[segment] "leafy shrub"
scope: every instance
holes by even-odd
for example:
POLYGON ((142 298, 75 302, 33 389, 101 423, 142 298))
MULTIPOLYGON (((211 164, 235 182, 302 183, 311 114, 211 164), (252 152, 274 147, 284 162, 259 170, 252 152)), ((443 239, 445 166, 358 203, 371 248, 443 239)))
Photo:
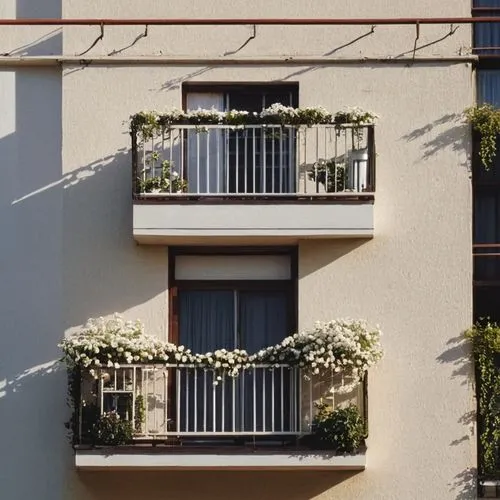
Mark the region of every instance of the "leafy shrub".
POLYGON ((319 411, 313 423, 313 433, 316 441, 319 446, 324 449, 332 449, 340 453, 352 453, 358 450, 366 436, 364 422, 357 407, 353 405, 343 408, 339 408, 331 410, 326 403, 321 403, 317 405, 319 411))

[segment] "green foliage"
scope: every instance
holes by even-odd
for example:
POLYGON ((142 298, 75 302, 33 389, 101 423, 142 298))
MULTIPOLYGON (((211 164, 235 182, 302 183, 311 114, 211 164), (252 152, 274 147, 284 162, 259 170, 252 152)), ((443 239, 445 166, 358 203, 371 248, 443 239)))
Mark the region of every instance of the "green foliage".
POLYGON ((143 395, 137 395, 135 402, 135 416, 134 427, 136 432, 142 432, 142 425, 145 421, 145 404, 143 395))
POLYGON ((491 167, 493 160, 496 155, 496 143, 497 137, 500 133, 500 110, 497 109, 490 105, 480 105, 482 106, 471 107, 465 110, 465 115, 467 119, 472 126, 473 130, 477 131, 481 136, 480 141, 479 154, 482 163, 486 170, 491 167))
POLYGON ((353 405, 344 408, 330 409, 326 403, 322 402, 317 404, 318 412, 313 423, 313 434, 321 448, 332 449, 340 453, 352 453, 358 450, 366 436, 365 425, 357 407, 353 405))
MULTIPOLYGON (((321 107, 314 107, 294 108, 276 103, 258 113, 241 110, 219 111, 212 109, 200 109, 186 112, 176 109, 161 113, 153 111, 142 111, 130 117, 130 130, 132 134, 136 134, 139 139, 144 142, 155 137, 159 137, 166 132, 174 125, 224 125, 240 127, 255 124, 272 124, 304 126, 311 126, 321 124, 332 124, 339 127, 346 124, 353 125, 356 131, 364 125, 373 124, 378 117, 375 113, 355 107, 348 110, 332 113, 321 107)), ((204 130, 197 129, 198 133, 204 130)))
POLYGON ((483 322, 477 324, 467 331, 465 335, 472 341, 472 346, 478 385, 477 393, 479 410, 478 418, 479 430, 479 445, 480 449, 479 464, 479 475, 491 475, 497 473, 500 469, 500 459, 499 455, 500 443, 500 370, 496 362, 500 352, 500 326, 495 323, 483 322))
POLYGON ((102 414, 94 425, 92 431, 93 444, 114 446, 127 444, 132 441, 133 433, 133 427, 131 422, 127 420, 122 420, 117 411, 113 411, 102 414))
POLYGON ((187 188, 187 184, 185 180, 181 178, 177 172, 173 171, 171 162, 167 160, 162 160, 160 156, 157 152, 153 152, 148 157, 146 161, 147 168, 141 172, 137 179, 137 193, 180 193, 185 192, 187 188), (160 175, 154 175, 157 169, 157 164, 161 165, 161 171, 160 175))
POLYGON ((329 193, 340 192, 345 189, 346 175, 345 163, 336 163, 333 159, 326 162, 319 163, 317 166, 308 173, 310 179, 320 183, 325 187, 325 191, 329 193))

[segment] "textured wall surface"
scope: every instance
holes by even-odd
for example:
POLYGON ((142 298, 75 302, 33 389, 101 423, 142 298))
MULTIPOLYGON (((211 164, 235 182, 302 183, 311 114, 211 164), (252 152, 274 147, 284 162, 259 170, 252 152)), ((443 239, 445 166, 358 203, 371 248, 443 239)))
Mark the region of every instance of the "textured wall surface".
MULTIPOLYGON (((475 466, 474 408, 467 349, 460 341, 460 334, 472 321, 471 196, 469 173, 469 132, 460 115, 474 100, 472 69, 468 62, 433 62, 410 65, 373 62, 327 66, 181 64, 85 66, 66 64, 61 68, 3 68, 0 72, 0 168, 0 222, 1 316, 4 328, 0 339, 0 480, 2 500, 199 499, 382 499, 475 499, 471 469, 475 466), (64 371, 52 365, 59 355, 56 343, 91 317, 121 312, 130 319, 141 318, 149 331, 167 339, 167 249, 160 246, 137 246, 133 240, 128 116, 140 110, 181 106, 181 87, 183 82, 298 82, 300 105, 321 105, 334 111, 354 104, 381 114, 376 131, 377 159, 377 188, 375 204, 375 237, 371 240, 302 241, 299 246, 299 326, 342 316, 360 317, 381 325, 386 355, 380 366, 370 373, 369 392, 370 432, 366 471, 356 474, 329 472, 75 473, 63 423, 67 418, 64 371)), ((111 0, 106 2, 45 1, 46 11, 36 9, 33 2, 8 0, 0 6, 0 16, 101 16, 242 17, 247 16, 356 17, 468 15, 469 1, 365 2, 316 2, 313 6, 289 2, 193 2, 168 5, 148 0, 141 3, 111 0)), ((367 27, 337 28, 257 28, 258 37, 236 55, 257 58, 267 55, 329 55, 335 57, 400 54, 413 48, 415 28, 376 28, 375 33, 335 52, 336 48, 371 30, 367 27)), ((120 55, 176 54, 194 58, 218 56, 236 49, 248 38, 249 27, 211 28, 156 28, 120 55)), ((3 29, 1 52, 15 49, 29 55, 61 53, 72 55, 87 48, 99 33, 95 28, 64 29, 64 36, 49 29, 3 29)), ((143 28, 110 28, 90 55, 107 54, 128 46, 143 28)), ((422 51, 422 55, 455 56, 470 43, 470 29, 463 25, 453 36, 422 51)), ((421 44, 445 35, 450 27, 422 27, 421 44)))

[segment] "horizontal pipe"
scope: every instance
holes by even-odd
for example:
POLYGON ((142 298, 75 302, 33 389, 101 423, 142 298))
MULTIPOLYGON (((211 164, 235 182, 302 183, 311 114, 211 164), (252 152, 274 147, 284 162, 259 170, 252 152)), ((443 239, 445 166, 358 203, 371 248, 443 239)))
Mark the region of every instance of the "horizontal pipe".
POLYGON ((250 18, 246 19, 236 18, 176 18, 172 19, 164 18, 131 18, 127 19, 119 18, 44 18, 0 19, 0 25, 9 26, 26 26, 41 25, 45 26, 54 25, 58 26, 77 25, 128 26, 132 25, 169 26, 191 26, 208 25, 212 26, 223 25, 344 25, 385 25, 464 24, 495 22, 500 22, 500 17, 490 16, 481 16, 477 17, 422 17, 400 18, 250 18))
POLYGON ((441 56, 427 57, 371 58, 367 57, 349 58, 307 57, 282 57, 264 58, 260 57, 250 58, 227 58, 223 57, 211 58, 193 58, 165 56, 136 56, 132 57, 114 56, 71 56, 58 55, 54 56, 0 56, 0 66, 49 66, 70 65, 113 65, 117 66, 132 65, 171 65, 194 66, 206 65, 213 66, 307 66, 312 65, 317 66, 386 64, 390 65, 405 64, 435 64, 444 63, 448 64, 455 63, 459 64, 478 61, 478 55, 439 57, 441 56))

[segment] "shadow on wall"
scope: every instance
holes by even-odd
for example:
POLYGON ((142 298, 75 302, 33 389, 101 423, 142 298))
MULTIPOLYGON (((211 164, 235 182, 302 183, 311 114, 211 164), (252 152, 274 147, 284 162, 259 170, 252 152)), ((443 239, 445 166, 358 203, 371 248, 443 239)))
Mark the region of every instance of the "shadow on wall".
MULTIPOLYGON (((66 405, 66 373, 57 361, 61 354, 57 346, 67 328, 84 323, 88 318, 123 311, 149 300, 164 290, 166 285, 159 264, 167 263, 164 249, 139 247, 132 240, 131 177, 130 156, 127 148, 62 175, 62 97, 61 70, 57 68, 20 68, 15 70, 0 70, 0 105, 2 112, 0 123, 0 226, 2 235, 0 245, 0 316, 2 320, 0 339, 0 424, 2 431, 2 448, 9 451, 0 455, 0 471, 1 497, 10 500, 37 498, 41 500, 67 500, 66 488, 73 483, 73 460, 64 425, 69 415, 66 405), (22 480, 27 471, 29 481, 22 480)), ((85 130, 81 130, 82 147, 91 148, 92 144, 85 144, 85 130)))
MULTIPOLYGON (((445 350, 437 357, 437 361, 442 364, 451 364, 453 368, 451 377, 459 379, 462 385, 468 385, 472 384, 473 376, 473 365, 470 348, 470 343, 465 339, 464 334, 451 339, 447 342, 445 350)), ((467 500, 477 498, 477 470, 474 468, 468 468, 456 475, 450 483, 450 490, 456 494, 456 500, 467 500)), ((463 426, 463 435, 459 436, 450 443, 450 447, 455 447, 460 445, 465 442, 469 442, 476 439, 475 431, 476 411, 469 411, 458 418, 457 422, 463 426)), ((472 449, 475 445, 474 442, 469 443, 472 449)))
MULTIPOLYGON (((469 136, 469 125, 465 123, 463 115, 455 113, 445 115, 435 121, 415 130, 404 136, 400 139, 410 142, 420 139, 427 136, 430 137, 427 141, 423 143, 423 152, 422 159, 427 160, 442 150, 450 148, 455 152, 468 152, 471 150, 469 136), (443 128, 442 132, 439 128, 443 128)), ((464 161, 459 165, 466 168, 470 171, 470 152, 464 161)))
POLYGON ((139 473, 109 472, 83 472, 79 474, 85 485, 87 498, 114 498, 118 491, 120 500, 134 500, 145 497, 149 500, 162 500, 166 498, 170 500, 198 499, 211 500, 232 500, 236 497, 240 500, 308 500, 352 477, 356 473, 327 471, 321 472, 292 471, 274 472, 245 472, 201 471, 195 472, 186 471, 182 472, 143 472, 139 473))
MULTIPOLYGON (((14 48, 4 55, 19 56, 28 56, 57 55, 62 54, 63 46, 63 32, 62 28, 55 28, 34 40, 19 47, 14 48)), ((17 0, 16 5, 16 19, 23 19, 50 18, 61 18, 62 14, 62 0, 46 0, 42 1, 24 0, 17 0)))
POLYGON ((324 267, 332 264, 332 262, 339 260, 346 255, 355 250, 363 245, 368 244, 371 240, 360 238, 354 239, 322 240, 317 240, 313 243, 309 243, 308 246, 315 245, 315 253, 307 252, 304 254, 300 254, 300 258, 299 279, 315 273, 319 271, 324 267))

